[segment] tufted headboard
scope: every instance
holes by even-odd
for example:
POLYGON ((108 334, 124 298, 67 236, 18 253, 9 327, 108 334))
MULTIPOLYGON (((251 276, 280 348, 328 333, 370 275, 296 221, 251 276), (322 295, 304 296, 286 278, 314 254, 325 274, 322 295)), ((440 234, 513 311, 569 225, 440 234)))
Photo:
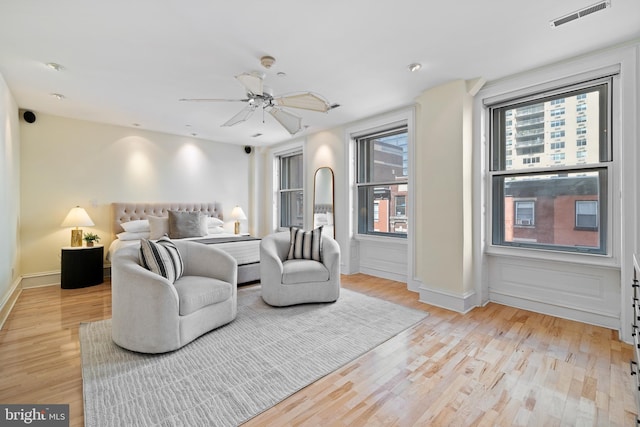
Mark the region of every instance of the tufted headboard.
POLYGON ((212 217, 216 217, 222 220, 222 208, 221 204, 216 202, 194 203, 190 203, 182 202, 178 203, 162 202, 114 202, 112 205, 112 230, 113 236, 124 231, 120 224, 134 220, 145 219, 149 216, 154 216, 167 217, 169 210, 188 211, 186 212, 200 211, 212 217))

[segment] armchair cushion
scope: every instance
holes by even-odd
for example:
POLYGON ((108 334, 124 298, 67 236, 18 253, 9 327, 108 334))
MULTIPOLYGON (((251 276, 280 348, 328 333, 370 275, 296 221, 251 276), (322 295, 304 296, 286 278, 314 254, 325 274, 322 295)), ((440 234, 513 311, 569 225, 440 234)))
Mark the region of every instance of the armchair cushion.
POLYGON ((323 263, 314 260, 296 259, 283 262, 283 267, 282 284, 290 284, 316 282, 324 282, 329 280, 330 276, 329 270, 325 266, 323 263))
POLYGON ((322 262, 322 226, 309 231, 305 231, 296 227, 291 227, 290 232, 290 247, 287 259, 305 259, 322 262))
POLYGON ((173 283, 182 276, 184 268, 183 262, 179 252, 176 246, 170 239, 164 237, 155 242, 143 238, 140 243, 140 263, 147 269, 166 278, 173 283))
POLYGON ((184 316, 197 311, 201 308, 227 300, 232 297, 232 291, 230 283, 215 279, 198 276, 184 276, 175 282, 175 286, 179 299, 179 315, 184 316))

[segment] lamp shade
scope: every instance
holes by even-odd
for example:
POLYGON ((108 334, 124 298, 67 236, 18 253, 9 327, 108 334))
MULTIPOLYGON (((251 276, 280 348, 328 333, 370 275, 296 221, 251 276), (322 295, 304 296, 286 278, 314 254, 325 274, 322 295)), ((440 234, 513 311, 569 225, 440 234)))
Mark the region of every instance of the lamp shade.
POLYGON ((71 209, 63 221, 60 227, 70 227, 91 226, 95 225, 85 210, 78 206, 71 209))
POLYGON ((245 220, 247 219, 246 215, 240 206, 235 206, 232 211, 231 214, 232 218, 238 220, 245 220))

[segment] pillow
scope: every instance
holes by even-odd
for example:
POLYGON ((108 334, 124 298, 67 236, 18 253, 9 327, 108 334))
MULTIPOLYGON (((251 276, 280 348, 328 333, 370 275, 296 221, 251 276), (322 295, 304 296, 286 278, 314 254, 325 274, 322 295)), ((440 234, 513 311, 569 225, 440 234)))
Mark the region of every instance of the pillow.
POLYGON ((140 249, 140 263, 149 270, 166 278, 173 283, 182 276, 184 269, 184 265, 179 252, 174 243, 167 237, 162 237, 157 242, 153 242, 147 239, 142 239, 140 249))
POLYGON ((123 228, 125 232, 146 232, 150 231, 150 226, 148 220, 134 220, 126 222, 120 224, 122 228, 123 228))
POLYGON ((305 231, 299 228, 293 227, 290 230, 290 248, 287 259, 307 259, 322 262, 322 226, 310 231, 305 231))
POLYGON ((224 228, 220 226, 216 227, 208 228, 207 230, 209 235, 217 234, 221 234, 224 233, 224 228))
POLYGON ((125 241, 136 240, 145 239, 149 239, 150 237, 150 233, 151 232, 148 231, 144 232, 122 232, 117 234, 117 238, 120 240, 125 241))
POLYGON ((149 216, 148 219, 150 226, 150 239, 156 240, 164 236, 168 235, 169 231, 169 221, 168 217, 161 217, 149 216))
POLYGON ((207 228, 211 228, 221 226, 225 225, 224 224, 224 222, 218 218, 209 216, 207 217, 206 218, 207 224, 207 228))
POLYGON ((169 238, 178 238, 201 237, 207 235, 206 221, 201 220, 201 213, 197 211, 196 212, 174 211, 169 211, 169 238))

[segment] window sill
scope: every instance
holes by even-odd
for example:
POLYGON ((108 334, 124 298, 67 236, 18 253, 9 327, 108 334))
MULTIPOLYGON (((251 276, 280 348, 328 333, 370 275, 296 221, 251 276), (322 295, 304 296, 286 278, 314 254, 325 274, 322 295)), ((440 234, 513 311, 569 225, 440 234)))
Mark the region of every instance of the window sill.
POLYGON ((407 238, 384 236, 373 235, 363 234, 355 234, 354 239, 358 241, 366 241, 382 243, 396 244, 407 245, 407 238))
POLYGON ((550 250, 499 246, 489 245, 484 252, 486 255, 498 257, 507 257, 525 259, 548 261, 561 262, 593 266, 607 268, 620 268, 619 260, 610 255, 604 255, 581 253, 573 253, 550 250))

